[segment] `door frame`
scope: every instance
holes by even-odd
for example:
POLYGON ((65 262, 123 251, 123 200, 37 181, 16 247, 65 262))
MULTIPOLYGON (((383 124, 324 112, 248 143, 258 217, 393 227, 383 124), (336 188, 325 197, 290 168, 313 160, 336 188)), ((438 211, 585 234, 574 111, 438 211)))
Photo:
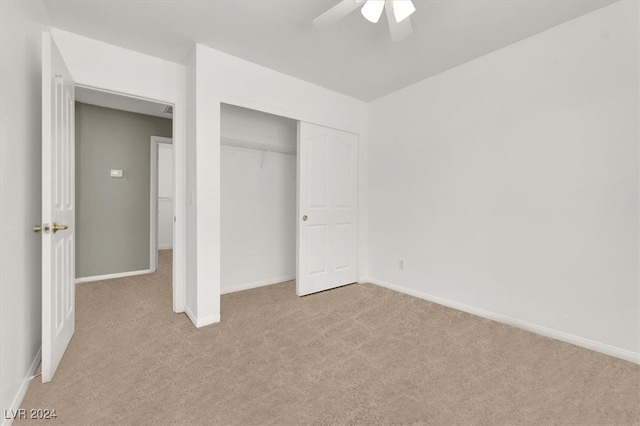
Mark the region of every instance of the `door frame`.
POLYGON ((181 187, 180 182, 186 182, 186 164, 184 154, 186 150, 186 140, 182 134, 177 133, 176 121, 179 114, 183 118, 186 106, 178 105, 174 101, 140 96, 80 82, 75 82, 75 86, 101 92, 168 105, 173 107, 172 126, 172 143, 174 148, 173 163, 173 196, 174 224, 173 236, 174 240, 172 282, 172 302, 173 312, 178 313, 185 312, 186 304, 186 284, 185 277, 178 276, 178 270, 186 272, 186 244, 176 244, 177 241, 186 241, 186 222, 180 226, 176 225, 175 218, 178 211, 186 211, 186 187, 181 187))
MULTIPOLYGON (((164 144, 173 145, 173 139, 171 138, 156 136, 151 136, 150 139, 150 268, 152 272, 156 271, 158 267, 158 204, 158 144, 164 144)), ((172 223, 173 234, 175 238, 175 219, 172 223)), ((172 184, 172 201, 175 200, 174 188, 172 184)), ((172 173, 172 183, 174 181, 172 173)), ((172 159, 173 162, 173 154, 172 159)))

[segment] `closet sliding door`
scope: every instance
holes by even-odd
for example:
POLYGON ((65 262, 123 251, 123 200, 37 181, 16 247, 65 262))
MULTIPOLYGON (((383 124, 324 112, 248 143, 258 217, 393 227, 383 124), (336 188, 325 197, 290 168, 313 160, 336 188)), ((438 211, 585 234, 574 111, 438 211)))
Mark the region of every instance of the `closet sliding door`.
POLYGON ((302 296, 356 282, 357 276, 357 227, 358 205, 357 195, 358 181, 358 135, 304 122, 299 122, 298 151, 298 249, 296 290, 298 295, 302 296))

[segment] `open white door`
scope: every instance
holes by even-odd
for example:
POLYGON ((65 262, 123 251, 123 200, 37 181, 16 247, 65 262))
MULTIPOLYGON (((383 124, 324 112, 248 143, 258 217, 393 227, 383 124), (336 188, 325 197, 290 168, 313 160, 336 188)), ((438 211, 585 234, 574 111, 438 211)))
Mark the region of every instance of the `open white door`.
POLYGON ((42 41, 42 223, 41 229, 42 238, 42 382, 50 382, 73 335, 75 326, 75 289, 74 282, 75 270, 74 211, 75 207, 74 120, 74 85, 69 72, 50 34, 45 32, 42 41))
POLYGON ((298 261, 296 287, 297 294, 301 296, 337 287, 355 282, 357 278, 357 223, 358 135, 304 122, 300 122, 298 144, 298 261))

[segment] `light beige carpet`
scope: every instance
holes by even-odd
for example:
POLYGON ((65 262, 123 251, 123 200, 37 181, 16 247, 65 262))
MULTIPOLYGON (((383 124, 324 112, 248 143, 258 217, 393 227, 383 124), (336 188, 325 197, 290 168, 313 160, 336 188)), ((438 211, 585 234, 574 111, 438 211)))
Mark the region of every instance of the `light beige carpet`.
POLYGON ((327 425, 334 424, 532 425, 553 424, 576 425, 640 425, 640 366, 371 285, 353 285, 302 298, 296 296, 293 282, 222 296, 222 323, 197 330, 184 315, 171 313, 170 251, 162 254, 160 272, 150 275, 80 285, 77 289, 77 330, 53 381, 43 386, 36 378, 29 388, 22 408, 56 408, 57 423, 83 425, 98 424, 327 425))

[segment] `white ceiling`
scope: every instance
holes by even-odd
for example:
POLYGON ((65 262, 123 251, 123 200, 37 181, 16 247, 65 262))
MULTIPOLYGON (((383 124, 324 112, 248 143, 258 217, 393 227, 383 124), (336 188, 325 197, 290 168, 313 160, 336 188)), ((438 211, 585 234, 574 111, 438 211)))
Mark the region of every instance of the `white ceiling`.
POLYGON ((164 112, 167 105, 142 99, 96 90, 78 86, 75 90, 75 100, 82 103, 120 110, 149 115, 171 119, 173 114, 164 112))
POLYGON ((202 44, 356 98, 369 101, 486 54, 616 1, 612 0, 414 0, 417 10, 412 16, 414 34, 406 40, 395 43, 390 40, 385 15, 378 24, 370 24, 356 11, 329 29, 314 28, 313 19, 336 4, 339 0, 212 0, 206 1, 44 0, 53 26, 68 31, 184 64, 195 42, 202 44))

